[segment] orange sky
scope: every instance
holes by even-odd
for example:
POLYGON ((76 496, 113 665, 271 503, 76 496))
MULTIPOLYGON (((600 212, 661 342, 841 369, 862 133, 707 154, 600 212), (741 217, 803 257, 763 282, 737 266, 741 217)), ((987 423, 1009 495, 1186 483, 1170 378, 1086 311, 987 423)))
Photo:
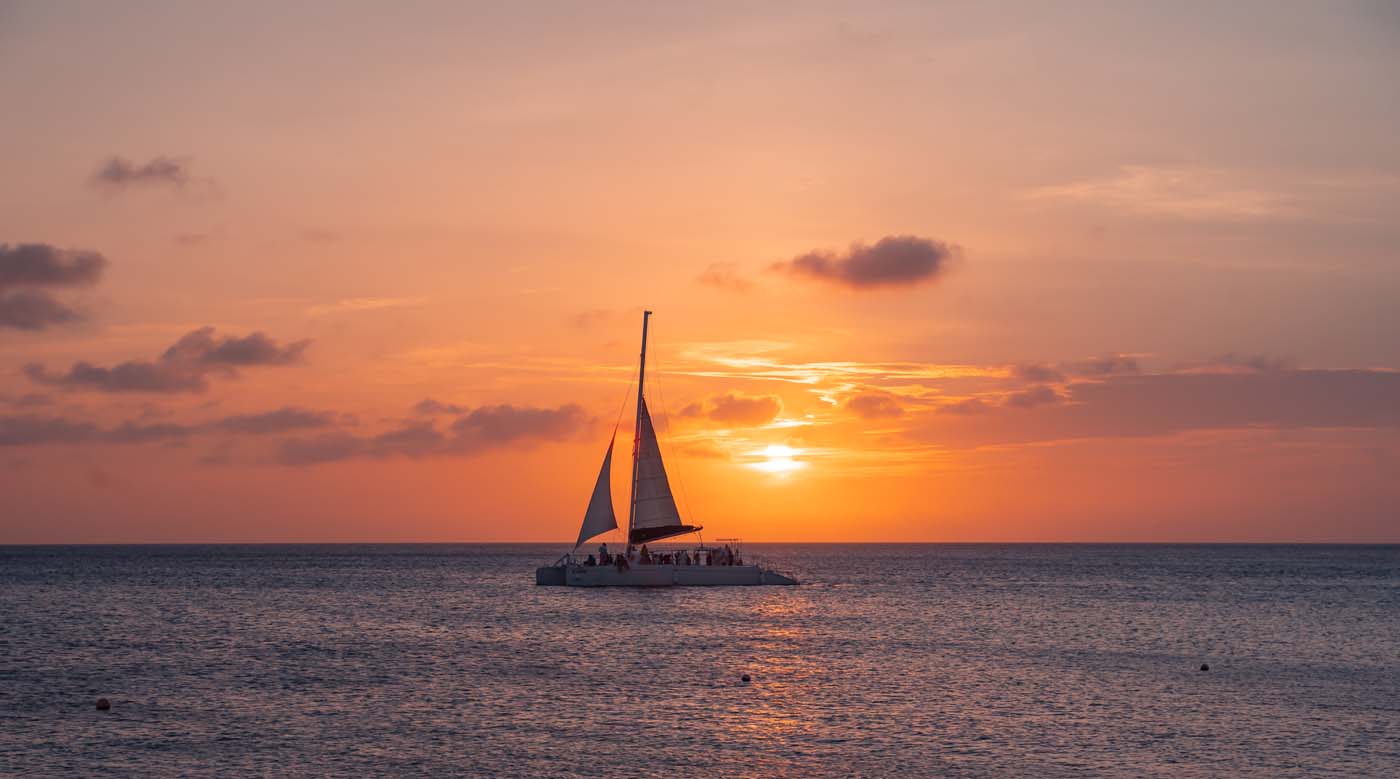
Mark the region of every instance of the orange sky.
MULTIPOLYGON (((714 537, 826 541, 1400 541, 1400 101, 1400 16, 1380 3, 1091 4, 999 6, 925 3, 679 6, 575 2, 496 10, 453 4, 142 4, 0 3, 0 97, 8 108, 0 157, 0 542, 544 540, 572 538, 634 370, 643 307, 654 310, 648 392, 684 514, 714 537)), ((619 513, 625 514, 626 466, 613 479, 619 513)))

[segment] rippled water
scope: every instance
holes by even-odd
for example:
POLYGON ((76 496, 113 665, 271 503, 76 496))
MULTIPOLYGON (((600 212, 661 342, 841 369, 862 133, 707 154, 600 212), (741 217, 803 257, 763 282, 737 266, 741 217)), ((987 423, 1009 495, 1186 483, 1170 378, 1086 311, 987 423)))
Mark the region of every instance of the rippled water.
POLYGON ((344 546, 0 548, 0 774, 19 776, 329 776, 1082 776, 1400 776, 1400 547, 935 545, 751 546, 750 553, 809 582, 798 587, 637 590, 534 587, 533 568, 559 551, 551 546, 344 546), (95 711, 98 696, 111 698, 111 712, 95 711))

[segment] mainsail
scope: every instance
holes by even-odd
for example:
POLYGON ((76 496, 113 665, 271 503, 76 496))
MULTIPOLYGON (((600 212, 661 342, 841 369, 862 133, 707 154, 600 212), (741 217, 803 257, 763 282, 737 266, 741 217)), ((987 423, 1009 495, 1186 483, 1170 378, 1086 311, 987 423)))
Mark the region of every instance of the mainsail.
POLYGON ((683 523, 670 488, 653 425, 644 399, 639 401, 636 449, 635 479, 633 489, 633 501, 629 543, 639 544, 696 531, 699 527, 683 523))
POLYGON ((590 539, 600 534, 618 528, 612 502, 610 475, 614 438, 608 448, 584 517, 575 549, 590 539))

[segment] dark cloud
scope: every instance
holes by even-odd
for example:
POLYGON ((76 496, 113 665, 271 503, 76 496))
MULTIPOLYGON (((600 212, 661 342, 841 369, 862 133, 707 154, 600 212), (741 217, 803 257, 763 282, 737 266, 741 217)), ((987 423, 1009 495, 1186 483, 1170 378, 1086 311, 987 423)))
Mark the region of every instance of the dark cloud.
POLYGON ((420 422, 406 424, 397 429, 375 436, 369 440, 369 453, 379 456, 401 455, 411 457, 421 457, 441 453, 447 440, 447 436, 437 430, 432 422, 420 422))
POLYGON ((774 395, 756 396, 748 396, 730 392, 703 401, 690 403, 679 411, 676 416, 682 418, 705 418, 722 424, 748 426, 762 425, 772 421, 781 413, 783 406, 780 398, 774 395))
POLYGON ((1007 401, 1008 409, 987 405, 983 413, 966 415, 942 414, 927 418, 917 435, 949 444, 975 445, 1107 437, 1168 435, 1185 431, 1255 427, 1280 428, 1400 428, 1400 372, 1366 370, 1278 370, 1239 372, 1188 372, 1120 375, 1069 384, 1062 402, 1020 404, 1007 401))
POLYGON ((964 415, 980 414, 991 410, 995 407, 979 398, 969 398, 963 400, 938 407, 938 412, 947 414, 964 415))
POLYGON ((214 423, 210 427, 217 430, 260 435, 286 432, 295 430, 320 429, 332 426, 336 423, 336 415, 331 412, 321 412, 292 407, 286 407, 272 411, 259 413, 228 416, 214 423))
POLYGON ((425 398, 413 407, 414 412, 421 415, 461 414, 466 413, 469 409, 463 406, 443 403, 431 398, 425 398))
POLYGON ((117 188, 124 188, 134 185, 158 185, 182 188, 190 182, 190 176, 187 166, 183 161, 163 156, 158 156, 143 164, 137 164, 122 157, 114 156, 103 163, 94 174, 94 181, 100 185, 117 188))
POLYGON ((505 404, 478 408, 457 419, 451 426, 457 446, 471 448, 504 444, 529 439, 559 441, 574 437, 588 426, 590 419, 580 405, 568 404, 554 409, 519 407, 505 404))
POLYGON ((103 435, 101 439, 109 443, 136 444, 183 439, 191 434, 192 429, 183 425, 171 423, 142 424, 129 421, 103 435))
POLYGON ((43 243, 29 244, 0 244, 0 290, 21 286, 59 286, 68 287, 94 284, 99 281, 107 262, 105 258, 97 252, 78 250, 65 250, 43 243))
POLYGON ((42 291, 18 291, 0 295, 0 328, 10 328, 31 331, 43 330, 50 326, 78 321, 84 318, 83 314, 42 291))
POLYGON ((286 440, 280 446, 277 457, 278 462, 288 465, 310 465, 347 459, 363 452, 366 444, 361 439, 344 432, 331 432, 308 438, 286 440))
POLYGON ((857 289, 906 286, 933 280, 944 271, 957 248, 944 243, 911 235, 884 237, 873 245, 855 243, 844 253, 825 251, 812 251, 785 262, 774 263, 771 269, 792 275, 836 283, 857 289))
POLYGON ((72 421, 55 417, 44 417, 32 415, 0 416, 0 446, 31 445, 61 443, 77 443, 91 440, 97 436, 99 431, 96 426, 89 423, 72 421))
POLYGON ((415 458, 433 456, 462 456, 489 449, 547 441, 561 441, 575 438, 594 422, 577 404, 567 404, 554 409, 500 405, 481 407, 461 415, 442 431, 431 421, 408 422, 395 429, 367 438, 336 432, 308 438, 283 441, 277 456, 279 462, 290 465, 308 465, 360 457, 380 457, 403 456, 415 458))
POLYGON ((113 393, 136 392, 172 393, 203 392, 208 386, 208 374, 215 373, 228 377, 236 377, 238 367, 287 365, 299 361, 311 341, 304 340, 282 345, 259 331, 243 337, 216 336, 213 327, 204 327, 186 334, 154 361, 128 361, 109 368, 82 362, 75 363, 66 373, 49 373, 41 364, 29 364, 23 369, 30 379, 38 383, 74 390, 89 390, 113 393))
POLYGON ((1069 372, 1077 376, 1091 377, 1120 374, 1137 373, 1141 370, 1137 359, 1131 355, 1111 354, 1088 360, 1071 363, 1068 367, 1069 372))
POLYGON ((1064 399, 1049 386, 1037 386, 1008 395, 1005 400, 1005 405, 1016 408, 1032 408, 1037 406, 1057 403, 1064 399))
POLYGON ((65 250, 46 244, 30 244, 0 244, 0 327, 33 331, 42 330, 50 326, 78 321, 85 317, 80 311, 56 299, 45 289, 29 289, 35 287, 70 287, 95 284, 100 278, 107 260, 95 251, 65 250))
POLYGON ((215 337, 215 328, 207 326, 187 334, 165 351, 160 360, 216 367, 225 366, 284 365, 298 362, 311 341, 303 340, 281 346, 273 339, 261 332, 255 332, 243 337, 227 336, 215 337))
POLYGON ((17 397, 7 398, 8 402, 12 405, 18 408, 26 408, 52 405, 53 400, 50 396, 39 393, 27 393, 17 397))
POLYGON ((736 263, 715 263, 708 266, 696 279, 698 283, 726 290, 737 292, 745 292, 752 288, 752 282, 739 274, 736 263))
POLYGON ((1064 380, 1064 375, 1055 367, 1045 364, 1022 364, 1014 367, 1013 374, 1018 379, 1031 382, 1057 382, 1064 380))
POLYGON ((862 418, 869 419, 889 418, 898 417, 904 415, 904 410, 896 398, 885 393, 871 392, 865 392, 852 397, 846 404, 846 408, 862 418))
POLYGON ((1131 355, 1111 354, 1091 359, 1057 364, 1037 363, 1020 364, 1013 367, 1012 374, 1016 379, 1033 383, 1057 383, 1065 381, 1070 377, 1099 377, 1120 374, 1138 373, 1140 369, 1137 359, 1131 355))

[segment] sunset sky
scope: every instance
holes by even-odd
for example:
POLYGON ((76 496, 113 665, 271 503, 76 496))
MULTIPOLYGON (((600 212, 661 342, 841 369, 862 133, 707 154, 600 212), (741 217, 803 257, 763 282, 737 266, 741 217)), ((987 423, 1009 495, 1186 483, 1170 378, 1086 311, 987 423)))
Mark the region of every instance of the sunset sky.
MULTIPOLYGON (((684 517, 714 536, 773 541, 1400 541, 1400 11, 1390 2, 1041 3, 89 3, 0 2, 0 543, 287 541, 572 541, 618 415, 620 454, 631 452, 630 405, 643 309, 654 310, 647 388, 684 517)), ((613 495, 625 517, 629 458, 619 455, 613 495)))

